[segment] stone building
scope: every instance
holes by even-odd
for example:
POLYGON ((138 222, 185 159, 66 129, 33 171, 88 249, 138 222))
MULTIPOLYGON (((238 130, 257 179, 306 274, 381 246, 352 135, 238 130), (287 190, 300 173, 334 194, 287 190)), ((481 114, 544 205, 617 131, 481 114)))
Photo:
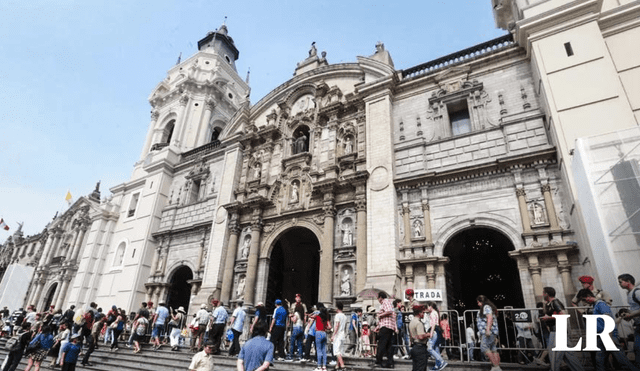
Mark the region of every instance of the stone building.
MULTIPOLYGON (((239 52, 225 25, 198 41, 198 52, 172 68, 148 98, 153 109, 145 143, 130 180, 111 189, 112 195, 99 203, 89 197, 58 225, 67 232, 78 212, 88 227, 71 245, 83 245, 57 268, 42 269, 64 249, 58 240, 45 243, 28 299, 41 306, 50 302, 81 305, 92 301, 134 309, 142 299, 194 308, 217 297, 226 303, 241 300, 250 305, 302 295, 305 302, 363 304, 357 293, 373 286, 400 297, 405 288, 413 288, 454 310, 475 309, 475 296, 485 294, 501 306, 532 307, 541 299, 543 286, 555 286, 559 297, 574 296, 579 275, 586 274, 609 278, 613 274, 584 263, 593 252, 574 187, 574 175, 570 168, 574 138, 637 124, 638 96, 628 83, 637 75, 639 60, 612 47, 640 33, 638 1, 493 1, 496 24, 508 30, 507 35, 411 68, 396 71, 390 53, 379 42, 368 56, 351 63, 334 64, 312 44, 308 54, 294 67, 294 76, 252 106, 248 86, 234 68, 239 52), (590 115, 606 104, 618 126, 602 127, 590 115), (587 78, 581 66, 591 65, 610 74, 587 78), (582 81, 574 86, 571 79, 583 79, 607 86, 607 93, 582 81), (598 54, 582 47, 590 40, 599 40, 598 54)), ((612 253, 611 265, 621 269, 620 260, 612 253)))

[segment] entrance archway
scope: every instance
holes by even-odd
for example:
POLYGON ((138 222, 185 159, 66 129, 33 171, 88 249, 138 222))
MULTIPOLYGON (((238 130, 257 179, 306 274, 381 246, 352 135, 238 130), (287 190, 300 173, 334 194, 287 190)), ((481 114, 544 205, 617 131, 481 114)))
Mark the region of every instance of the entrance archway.
POLYGON ((299 227, 290 229, 281 236, 275 243, 271 253, 267 287, 266 304, 267 308, 273 308, 275 299, 287 300, 293 302, 297 293, 301 294, 302 300, 308 308, 317 303, 318 297, 320 255, 320 244, 314 233, 305 228, 299 227))
POLYGON ((47 292, 47 296, 46 294, 45 299, 43 302, 43 305, 42 310, 44 311, 48 310, 53 301, 54 295, 56 291, 58 284, 59 283, 54 283, 47 292))
POLYGON ((168 289, 167 305, 177 310, 182 305, 188 312, 191 292, 191 285, 187 282, 193 279, 193 274, 191 269, 186 266, 181 266, 175 270, 171 277, 169 291, 168 289))
POLYGON ((508 252, 515 249, 511 241, 503 234, 493 229, 487 228, 470 228, 462 231, 452 237, 445 247, 443 253, 451 259, 446 267, 447 289, 447 297, 450 309, 455 309, 460 312, 477 309, 476 297, 481 294, 486 296, 494 302, 499 309, 508 306, 519 308, 524 307, 524 303, 517 262, 509 256, 508 252))

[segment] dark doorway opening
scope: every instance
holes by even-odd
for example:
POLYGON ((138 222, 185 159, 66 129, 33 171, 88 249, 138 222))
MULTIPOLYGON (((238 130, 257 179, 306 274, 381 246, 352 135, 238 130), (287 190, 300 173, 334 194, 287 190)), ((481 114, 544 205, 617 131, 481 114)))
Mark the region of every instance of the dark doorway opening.
POLYGON ((451 259, 446 267, 447 287, 447 296, 449 309, 456 309, 461 314, 466 310, 477 310, 476 297, 481 294, 486 296, 495 303, 498 308, 504 308, 510 306, 517 308, 524 308, 524 303, 517 262, 509 256, 508 252, 514 250, 514 246, 506 236, 495 230, 487 228, 471 228, 463 231, 455 235, 447 244, 444 249, 444 255, 451 259))
POLYGON ((58 284, 56 283, 51 286, 51 287, 47 293, 45 300, 43 303, 43 306, 42 311, 48 311, 50 306, 53 302, 54 294, 55 294, 58 284))
POLYGON ((181 306, 187 311, 189 310, 189 306, 191 290, 191 286, 188 281, 193 279, 193 274, 190 268, 186 266, 180 266, 171 277, 167 300, 167 305, 176 310, 181 306))
POLYGON ((266 306, 269 310, 274 308, 275 299, 287 300, 291 303, 295 301, 295 295, 299 293, 302 297, 302 302, 309 308, 317 303, 318 295, 320 254, 319 256, 320 245, 314 233, 305 228, 293 228, 280 237, 273 248, 270 259, 267 290, 266 306))

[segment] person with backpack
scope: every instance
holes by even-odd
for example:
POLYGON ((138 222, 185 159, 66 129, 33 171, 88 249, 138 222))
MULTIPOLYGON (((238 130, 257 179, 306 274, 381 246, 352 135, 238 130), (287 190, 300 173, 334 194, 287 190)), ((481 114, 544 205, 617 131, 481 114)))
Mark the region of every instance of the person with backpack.
MULTIPOLYGON (((184 327, 186 319, 186 313, 183 306, 180 306, 176 312, 171 314, 171 320, 168 325, 171 327, 170 338, 170 345, 172 351, 179 351, 179 343, 181 332, 184 327)), ((170 312, 173 312, 172 307, 170 312)))
POLYGON ((68 329, 72 329, 73 324, 75 315, 75 305, 71 305, 64 313, 61 320, 65 322, 68 329))
POLYGON ((124 330, 127 320, 126 312, 124 309, 120 309, 115 321, 109 326, 113 329, 113 333, 111 346, 110 351, 118 351, 118 341, 120 336, 124 330))
POLYGON ((106 316, 106 325, 107 325, 104 336, 104 343, 105 345, 111 343, 112 343, 114 330, 111 326, 115 321, 117 318, 119 314, 118 309, 116 305, 112 305, 111 309, 108 312, 106 316))
POLYGON ((580 371, 585 370, 576 355, 569 351, 552 351, 556 344, 556 319, 552 316, 555 314, 566 314, 564 305, 560 300, 555 297, 556 293, 555 289, 551 287, 543 287, 543 298, 545 302, 543 310, 545 315, 539 319, 543 323, 549 328, 549 340, 547 345, 549 352, 550 365, 552 371, 559 371, 562 361, 564 360, 567 366, 574 371, 580 371))
POLYGON ((15 371, 17 368, 23 356, 24 351, 31 340, 30 323, 25 322, 17 331, 17 334, 10 338, 5 345, 5 349, 9 350, 3 371, 15 371))
POLYGON ((39 371, 41 363, 47 356, 50 350, 54 343, 53 336, 51 333, 51 328, 48 326, 43 326, 41 333, 36 336, 29 344, 26 349, 29 350, 29 348, 33 349, 30 354, 28 364, 24 371, 30 371, 35 364, 35 371, 39 371))
POLYGON ((634 345, 635 363, 636 367, 640 367, 640 287, 635 282, 635 278, 630 274, 622 274, 618 276, 618 282, 621 288, 627 290, 628 296, 629 311, 623 314, 622 318, 627 321, 633 321, 634 329, 634 345))
POLYGON ((59 364, 62 359, 62 348, 70 341, 71 332, 66 326, 63 322, 60 326, 58 333, 54 338, 54 341, 59 344, 58 351, 59 349, 57 358, 52 361, 51 367, 56 364, 59 364))
POLYGON ((143 313, 132 325, 133 340, 134 348, 133 353, 139 353, 141 350, 140 341, 144 341, 144 340, 149 323, 146 313, 143 313))

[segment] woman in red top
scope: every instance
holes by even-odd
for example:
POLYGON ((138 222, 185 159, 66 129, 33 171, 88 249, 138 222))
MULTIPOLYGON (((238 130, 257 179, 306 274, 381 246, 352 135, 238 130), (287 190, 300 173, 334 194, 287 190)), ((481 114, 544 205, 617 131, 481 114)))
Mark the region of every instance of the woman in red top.
POLYGON ((316 350, 318 366, 316 371, 326 371, 326 366, 327 356, 326 352, 327 342, 326 330, 330 330, 331 328, 328 311, 322 303, 318 303, 316 306, 319 312, 315 312, 312 316, 315 321, 316 331, 315 336, 316 350))
POLYGON ((451 359, 451 351, 449 347, 451 346, 451 334, 450 327, 447 314, 443 313, 441 316, 441 319, 439 324, 442 331, 442 334, 445 341, 444 343, 445 343, 446 348, 445 348, 448 359, 451 359))

